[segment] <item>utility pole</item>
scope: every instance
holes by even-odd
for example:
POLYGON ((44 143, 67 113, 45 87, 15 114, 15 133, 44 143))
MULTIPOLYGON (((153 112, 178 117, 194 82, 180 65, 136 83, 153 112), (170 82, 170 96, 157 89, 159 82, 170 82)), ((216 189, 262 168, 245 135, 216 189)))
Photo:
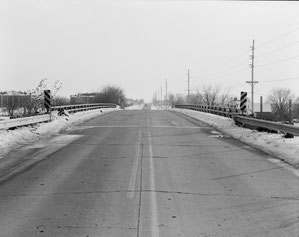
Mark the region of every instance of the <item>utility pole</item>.
POLYGON ((160 101, 159 103, 160 99, 160 90, 158 90, 157 93, 157 108, 159 108, 159 107, 160 101))
POLYGON ((168 84, 167 83, 167 77, 165 80, 165 90, 166 94, 165 98, 166 106, 166 111, 168 108, 168 101, 167 88, 168 84))
POLYGON ((162 109, 163 102, 162 89, 162 85, 161 87, 161 111, 162 109))
POLYGON ((187 72, 188 79, 187 83, 188 81, 188 90, 187 103, 189 103, 190 99, 190 71, 188 68, 188 74, 187 72))
POLYGON ((289 122, 291 125, 292 119, 292 99, 289 99, 289 122))
POLYGON ((258 81, 254 81, 254 57, 255 59, 254 55, 255 45, 255 40, 253 40, 253 45, 250 47, 252 51, 252 55, 250 55, 251 59, 251 65, 250 63, 251 71, 251 81, 246 81, 246 83, 251 84, 251 94, 252 112, 254 117, 254 85, 259 82, 258 81))

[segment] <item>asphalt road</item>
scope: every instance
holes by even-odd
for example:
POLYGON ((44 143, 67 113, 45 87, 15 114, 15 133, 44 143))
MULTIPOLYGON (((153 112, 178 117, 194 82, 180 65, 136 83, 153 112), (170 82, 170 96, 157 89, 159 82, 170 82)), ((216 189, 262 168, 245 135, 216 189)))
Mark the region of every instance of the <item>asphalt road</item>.
POLYGON ((53 138, 12 154, 0 163, 0 236, 8 237, 17 236, 27 237, 34 236, 130 237, 219 236, 299 236, 299 179, 293 172, 278 164, 271 162, 265 154, 219 133, 203 123, 169 111, 155 111, 144 110, 113 112, 74 127, 53 138))

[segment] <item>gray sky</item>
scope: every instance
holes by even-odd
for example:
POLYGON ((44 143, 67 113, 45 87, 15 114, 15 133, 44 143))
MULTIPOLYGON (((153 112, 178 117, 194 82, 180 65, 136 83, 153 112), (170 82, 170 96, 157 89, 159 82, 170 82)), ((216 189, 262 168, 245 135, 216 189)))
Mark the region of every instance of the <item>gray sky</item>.
POLYGON ((176 93, 186 93, 187 85, 187 68, 191 73, 191 89, 200 88, 204 85, 217 84, 225 88, 231 87, 234 94, 239 96, 241 90, 250 92, 250 86, 244 82, 251 79, 249 64, 250 47, 254 38, 256 42, 256 60, 255 77, 260 83, 256 85, 256 101, 260 95, 266 96, 272 87, 290 87, 299 97, 299 2, 194 1, 133 1, 59 0, 0 0, 0 90, 26 90, 34 88, 42 78, 48 78, 50 86, 58 79, 64 84, 58 95, 68 96, 80 92, 94 92, 109 84, 119 85, 124 89, 128 98, 144 98, 148 102, 163 84, 163 94, 166 77, 168 81, 168 91, 176 93))

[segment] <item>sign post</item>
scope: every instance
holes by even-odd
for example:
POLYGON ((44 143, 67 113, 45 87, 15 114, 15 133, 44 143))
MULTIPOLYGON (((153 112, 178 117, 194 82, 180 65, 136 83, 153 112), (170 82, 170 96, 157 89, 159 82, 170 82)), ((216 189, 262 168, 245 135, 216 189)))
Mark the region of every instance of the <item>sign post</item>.
POLYGON ((51 119, 51 91, 49 90, 44 90, 44 104, 48 114, 50 114, 50 121, 51 119))
POLYGON ((240 104, 240 108, 242 111, 242 116, 245 110, 246 110, 247 98, 247 92, 241 92, 240 104))

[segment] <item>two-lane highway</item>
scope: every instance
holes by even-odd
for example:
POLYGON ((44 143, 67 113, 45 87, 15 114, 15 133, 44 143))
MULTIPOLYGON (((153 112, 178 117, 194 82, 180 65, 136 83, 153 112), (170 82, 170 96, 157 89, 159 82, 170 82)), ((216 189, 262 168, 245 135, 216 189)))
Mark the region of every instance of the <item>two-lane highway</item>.
POLYGON ((247 146, 220 133, 205 124, 169 111, 158 111, 143 110, 139 111, 121 111, 110 113, 72 128, 49 140, 10 155, 2 163, 9 159, 17 160, 10 167, 0 166, 0 236, 10 237, 15 236, 80 236, 84 237, 113 236, 129 237, 222 236, 299 236, 299 190, 298 177, 283 167, 270 161, 265 154, 247 146))

